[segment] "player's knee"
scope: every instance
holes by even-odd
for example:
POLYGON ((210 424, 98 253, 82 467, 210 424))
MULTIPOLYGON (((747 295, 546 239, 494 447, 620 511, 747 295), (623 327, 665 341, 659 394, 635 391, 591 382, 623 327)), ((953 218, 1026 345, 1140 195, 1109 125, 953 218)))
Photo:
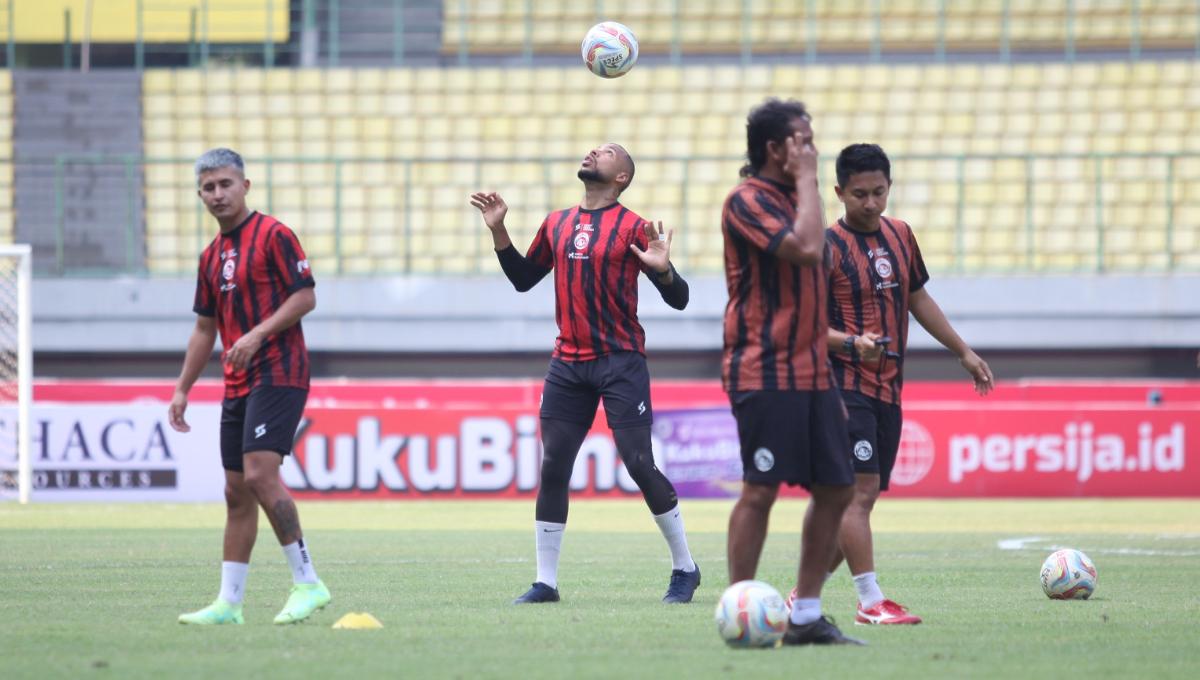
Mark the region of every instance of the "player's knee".
POLYGON ((248 507, 255 508, 255 501, 249 489, 243 485, 236 486, 227 482, 225 486, 225 498, 228 509, 232 511, 242 510, 248 507))
POLYGON ((853 498, 851 502, 857 508, 870 512, 878 498, 880 493, 880 478, 876 475, 862 476, 856 481, 853 498))
POLYGON ((775 485, 744 483, 740 503, 753 509, 761 512, 765 512, 770 510, 777 497, 779 486, 775 485))
POLYGON ((245 475, 245 484, 252 494, 257 498, 261 499, 272 495, 278 483, 277 476, 266 471, 254 470, 247 468, 245 475))
POLYGON ((642 481, 647 481, 653 478, 654 474, 657 470, 652 454, 648 452, 637 451, 626 455, 622 457, 627 470, 634 481, 639 483, 639 487, 642 481))
POLYGON ((566 488, 569 484, 572 471, 570 467, 551 457, 544 457, 541 468, 541 486, 547 488, 566 488))

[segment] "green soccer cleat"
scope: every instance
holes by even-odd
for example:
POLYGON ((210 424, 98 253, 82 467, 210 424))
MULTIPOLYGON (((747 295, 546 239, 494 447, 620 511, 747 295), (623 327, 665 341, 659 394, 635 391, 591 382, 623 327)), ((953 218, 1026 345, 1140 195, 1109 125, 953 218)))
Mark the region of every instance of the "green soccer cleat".
POLYGON ((299 623, 330 603, 331 599, 330 591, 320 580, 315 584, 293 584, 287 603, 274 619, 274 624, 282 624, 299 623))
POLYGON ((241 603, 235 605, 218 598, 209 606, 194 612, 182 614, 177 618, 180 624, 203 625, 244 624, 241 603))

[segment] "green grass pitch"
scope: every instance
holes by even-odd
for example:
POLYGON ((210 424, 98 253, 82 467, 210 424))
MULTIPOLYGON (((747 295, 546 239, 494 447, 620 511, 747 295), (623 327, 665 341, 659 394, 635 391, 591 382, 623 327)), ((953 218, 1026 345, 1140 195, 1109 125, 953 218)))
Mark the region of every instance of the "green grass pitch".
MULTIPOLYGON (((884 591, 926 619, 920 626, 887 628, 853 626, 854 592, 848 574, 842 570, 825 589, 825 609, 870 647, 732 650, 719 640, 711 616, 725 582, 724 547, 729 501, 683 502, 692 548, 705 577, 694 604, 675 607, 659 603, 670 575, 666 547, 645 507, 638 501, 575 501, 564 542, 560 575, 561 604, 519 607, 508 604, 533 581, 532 501, 300 503, 300 511, 317 569, 333 592, 334 604, 304 624, 279 628, 269 623, 284 601, 291 578, 264 518, 247 585, 246 625, 211 629, 180 626, 175 616, 210 603, 218 587, 223 509, 217 505, 0 505, 0 678, 262 677, 613 678, 853 677, 1195 677, 1200 658, 1200 501, 905 501, 884 499, 875 511, 877 565, 884 591), (1088 553, 1099 569, 1099 586, 1091 601, 1051 602, 1040 591, 1038 570, 1051 545, 1078 547, 1088 553), (332 622, 349 611, 368 611, 385 623, 382 631, 331 630, 332 622), (1035 538, 1016 549, 1001 549, 1000 540, 1035 538)), ((777 506, 759 576, 784 592, 793 583, 803 502, 788 499, 777 506)))

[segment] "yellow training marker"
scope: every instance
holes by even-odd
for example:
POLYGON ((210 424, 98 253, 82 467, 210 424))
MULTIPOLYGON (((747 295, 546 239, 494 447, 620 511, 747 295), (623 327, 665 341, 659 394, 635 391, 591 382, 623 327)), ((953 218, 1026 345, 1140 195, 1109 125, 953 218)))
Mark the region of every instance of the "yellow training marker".
POLYGON ((340 618, 332 627, 335 629, 379 629, 383 627, 382 623, 369 613, 359 613, 351 612, 340 618))

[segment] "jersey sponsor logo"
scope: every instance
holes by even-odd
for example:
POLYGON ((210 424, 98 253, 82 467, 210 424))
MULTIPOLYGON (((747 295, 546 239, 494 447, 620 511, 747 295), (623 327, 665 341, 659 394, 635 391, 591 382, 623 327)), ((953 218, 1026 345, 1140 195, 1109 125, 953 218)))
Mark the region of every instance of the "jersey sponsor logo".
POLYGON ((873 448, 870 442, 866 440, 860 440, 855 443, 853 451, 855 457, 859 460, 864 462, 870 460, 873 455, 873 448))
POLYGON ((775 458, 773 454, 769 449, 762 447, 755 451, 753 459, 755 468, 761 472, 766 472, 772 469, 775 464, 775 458))

